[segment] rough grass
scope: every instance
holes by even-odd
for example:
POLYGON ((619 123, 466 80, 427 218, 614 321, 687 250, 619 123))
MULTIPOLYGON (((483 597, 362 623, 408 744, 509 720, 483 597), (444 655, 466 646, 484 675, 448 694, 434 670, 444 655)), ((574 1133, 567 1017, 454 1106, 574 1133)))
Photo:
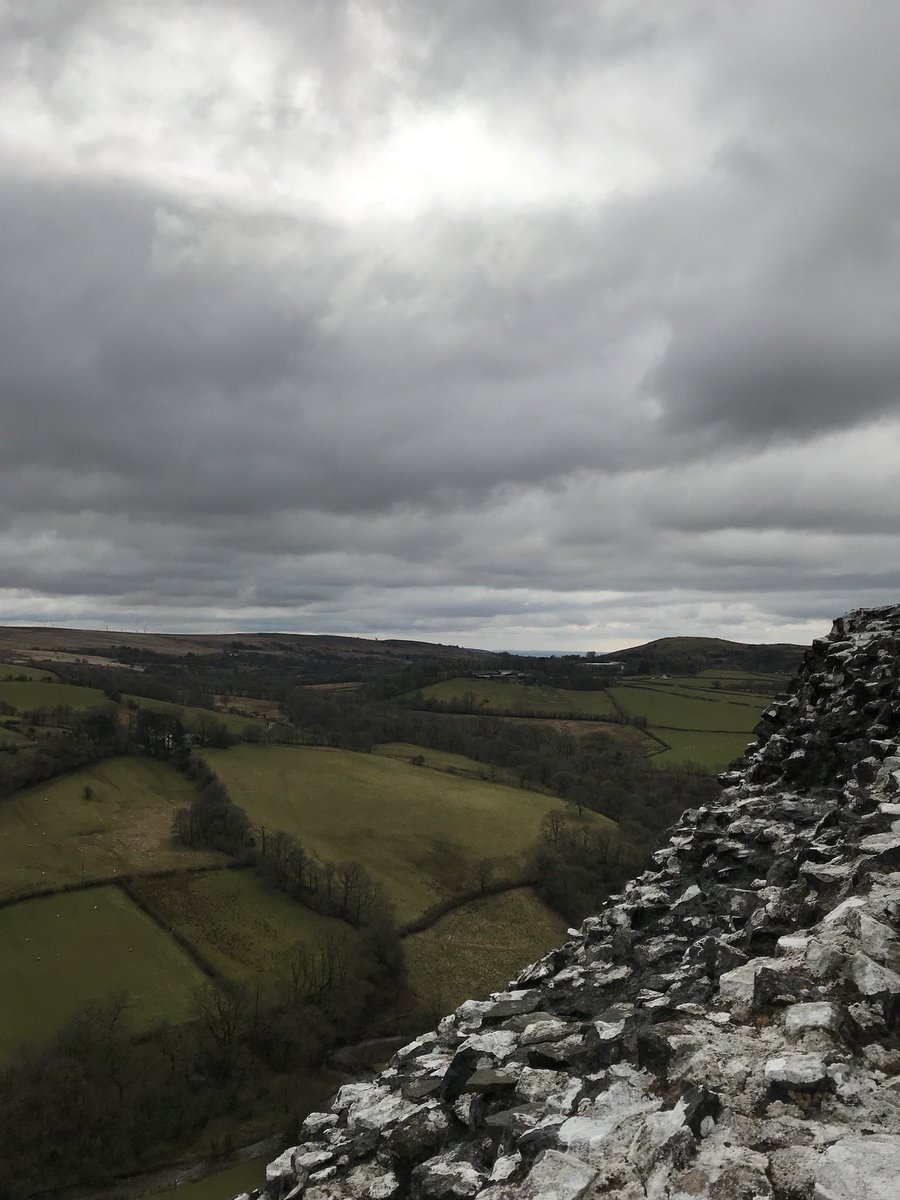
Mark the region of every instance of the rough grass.
POLYGON ((590 718, 614 715, 616 710, 605 690, 580 691, 519 682, 502 683, 498 681, 458 678, 426 686, 421 692, 422 696, 448 703, 454 702, 471 709, 474 714, 484 709, 512 715, 534 713, 563 716, 577 714, 590 718))
POLYGON ((409 764, 412 758, 422 758, 421 767, 466 777, 505 783, 516 783, 512 774, 490 764, 481 762, 463 755, 408 743, 391 742, 377 745, 374 752, 409 764))
POLYGON ((655 756, 650 760, 655 766, 668 767, 693 763, 711 772, 723 771, 732 760, 742 753, 748 743, 756 741, 751 733, 720 733, 696 731, 683 731, 666 729, 660 732, 672 748, 655 756))
POLYGON ((149 758, 125 756, 102 761, 18 792, 0 804, 0 898, 56 886, 132 872, 223 861, 221 854, 180 849, 171 843, 170 830, 174 809, 190 803, 196 793, 186 778, 166 764, 149 758), (93 790, 90 800, 84 797, 85 786, 93 790))
POLYGON ((266 886, 253 870, 223 870, 198 875, 182 875, 136 881, 132 887, 143 903, 186 938, 205 960, 230 979, 247 980, 260 973, 271 979, 278 974, 286 952, 299 941, 313 941, 330 929, 351 933, 345 923, 312 912, 280 892, 266 886))
POLYGON ((283 715, 280 703, 273 699, 218 694, 213 697, 223 713, 231 716, 235 716, 244 720, 248 717, 267 722, 280 719, 283 715), (234 710, 232 713, 226 710, 234 710))
POLYGON ((275 1155, 270 1153, 234 1164, 194 1182, 182 1183, 158 1192, 148 1193, 148 1200, 150 1196, 165 1200, 221 1200, 225 1197, 236 1196, 264 1186, 266 1179, 266 1167, 275 1155))
MULTIPOLYGON (((44 683, 36 680, 27 682, 0 682, 0 700, 12 706, 19 712, 39 708, 49 708, 65 706, 75 709, 84 709, 109 702, 103 692, 97 689, 56 682, 44 683)), ((38 680, 45 674, 39 673, 38 680)))
POLYGON ((178 1023, 189 1018, 194 991, 205 979, 182 949, 116 887, 108 886, 51 897, 35 898, 0 910, 0 1057, 6 1058, 21 1041, 45 1042, 80 1006, 121 992, 127 997, 133 1022, 140 1028, 165 1018, 178 1023))
POLYGON ((644 717, 650 726, 659 729, 664 738, 670 729, 728 732, 751 732, 767 703, 767 699, 761 696, 759 706, 744 703, 732 704, 717 698, 713 701, 700 697, 693 697, 686 692, 673 692, 623 684, 609 690, 626 715, 644 717))
POLYGON ((428 930, 407 937, 403 942, 410 982, 424 1004, 439 1014, 449 1010, 468 998, 479 998, 500 989, 526 965, 566 939, 566 922, 543 903, 529 887, 472 902, 445 916, 428 930))
MULTIPOLYGON (((254 822, 290 832, 321 857, 336 861, 358 859, 384 887, 401 922, 416 917, 436 900, 472 885, 476 861, 486 858, 496 859, 498 875, 511 875, 522 870, 528 849, 537 841, 543 814, 562 803, 546 795, 423 769, 384 756, 344 751, 282 746, 240 746, 224 751, 206 751, 204 755, 254 822)), ((603 817, 595 816, 597 823, 610 824, 603 817)))
POLYGON ((214 719, 218 721, 233 734, 240 734, 247 725, 265 729, 267 722, 248 715, 227 713, 222 711, 181 705, 136 695, 124 695, 122 700, 134 702, 137 707, 177 713, 186 725, 190 726, 199 721, 214 719))

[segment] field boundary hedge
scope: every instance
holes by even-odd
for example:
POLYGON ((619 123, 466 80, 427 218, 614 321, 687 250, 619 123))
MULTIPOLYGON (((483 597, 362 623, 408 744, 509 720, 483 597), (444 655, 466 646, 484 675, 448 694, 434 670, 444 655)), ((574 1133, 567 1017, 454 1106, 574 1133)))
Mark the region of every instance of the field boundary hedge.
POLYGON ((700 692, 700 688, 694 689, 674 686, 670 687, 661 687, 645 684, 636 684, 628 682, 618 686, 632 690, 647 691, 670 697, 678 697, 688 699, 694 702, 704 702, 712 704, 728 704, 736 706, 757 709, 756 705, 747 701, 728 698, 727 693, 720 698, 691 693, 700 692))
POLYGON ((116 886, 141 880, 163 878, 183 874, 194 874, 224 870, 248 869, 252 864, 241 862, 229 862, 217 864, 205 864, 186 867, 165 868, 146 872, 131 872, 104 877, 98 877, 47 887, 25 892, 21 891, 0 899, 0 910, 26 901, 85 890, 90 890, 108 886, 116 886))

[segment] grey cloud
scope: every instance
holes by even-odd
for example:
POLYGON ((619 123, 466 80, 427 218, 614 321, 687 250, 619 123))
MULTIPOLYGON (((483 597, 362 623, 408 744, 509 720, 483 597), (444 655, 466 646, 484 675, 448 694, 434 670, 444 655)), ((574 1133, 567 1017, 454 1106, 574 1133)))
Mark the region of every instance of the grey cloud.
MULTIPOLYGON (((845 4, 669 5, 424 4, 368 5, 300 6, 192 6, 192 20, 230 12, 269 33, 270 70, 223 131, 218 106, 230 98, 228 67, 213 63, 208 92, 190 93, 172 136, 179 155, 221 134, 219 170, 256 163, 259 196, 210 184, 191 193, 178 173, 107 167, 102 155, 123 133, 105 128, 92 148, 78 122, 103 105, 87 80, 72 121, 81 160, 63 169, 0 142, 0 383, 4 420, 0 457, 0 615, 48 602, 56 613, 118 613, 231 613, 239 623, 314 621, 331 630, 487 631, 498 644, 505 626, 586 627, 655 605, 738 629, 823 619, 825 603, 884 596, 897 588, 898 515, 889 501, 889 447, 896 446, 900 366, 896 345, 900 136, 889 117, 900 98, 893 58, 898 18, 885 11, 858 22, 845 4), (436 202, 415 216, 346 218, 285 189, 278 162, 291 155, 323 174, 400 126, 409 111, 439 117, 469 105, 500 144, 509 130, 546 154, 594 154, 596 79, 621 85, 622 122, 659 67, 661 112, 676 85, 690 95, 683 165, 593 200, 551 192, 542 201, 471 197, 462 211, 436 202), (314 83, 306 109, 291 89, 305 70, 314 83)), ((43 101, 66 131, 65 103, 87 38, 126 54, 183 9, 134 4, 35 5, 5 17, 4 42, 27 49, 17 104, 43 101)))

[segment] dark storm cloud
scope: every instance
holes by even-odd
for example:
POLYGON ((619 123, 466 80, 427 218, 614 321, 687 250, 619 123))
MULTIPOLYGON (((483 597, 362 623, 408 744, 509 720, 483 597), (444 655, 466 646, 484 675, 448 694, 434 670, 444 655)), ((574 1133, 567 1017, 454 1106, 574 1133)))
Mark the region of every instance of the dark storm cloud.
POLYGON ((804 631, 842 605, 888 598, 897 589, 898 513, 889 500, 898 452, 900 141, 894 59, 900 16, 886 7, 860 18, 847 3, 662 5, 495 3, 149 5, 41 3, 0 12, 9 102, 0 125, 0 457, 0 617, 222 624, 471 635, 471 641, 534 645, 530 631, 569 627, 561 641, 624 643, 638 613, 653 633, 690 627, 804 631))

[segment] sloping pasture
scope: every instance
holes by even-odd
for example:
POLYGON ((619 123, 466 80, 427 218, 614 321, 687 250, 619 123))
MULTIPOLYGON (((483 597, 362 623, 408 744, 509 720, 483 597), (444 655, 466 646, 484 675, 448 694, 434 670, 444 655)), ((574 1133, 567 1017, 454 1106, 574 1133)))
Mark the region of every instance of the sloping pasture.
MULTIPOLYGON (((422 769, 385 756, 319 748, 274 746, 239 746, 223 751, 205 751, 204 756, 255 823, 289 832, 320 857, 334 861, 356 859, 382 884, 401 922, 414 918, 436 901, 472 886, 476 862, 493 859, 497 876, 522 876, 529 851, 540 835, 541 820, 549 808, 562 806, 562 802, 546 795, 503 785, 422 769)), ((612 826, 605 818, 591 814, 598 825, 612 826)))
POLYGON ((476 713, 481 710, 518 715, 537 714, 564 717, 572 714, 594 719, 615 714, 615 709, 604 689, 585 691, 559 688, 516 681, 506 682, 468 678, 459 678, 444 681, 422 688, 421 695, 426 699, 430 698, 476 713))
POLYGON ((127 873, 220 862, 224 857, 213 852, 187 850, 173 844, 169 833, 175 808, 190 804, 196 793, 188 780, 169 765, 147 757, 123 756, 102 761, 17 792, 0 803, 0 898, 127 873))
POLYGON ((34 679, 26 682, 0 681, 0 701, 8 704, 19 712, 40 708, 68 707, 74 709, 83 709, 107 703, 108 699, 99 689, 56 682, 45 683, 34 679))
POLYGON ((478 998, 500 989, 526 965, 565 940, 566 922, 543 903, 529 887, 473 901, 448 914, 427 930, 411 935, 403 941, 410 983, 422 1001, 439 1013, 450 1010, 467 998, 478 998))
POLYGON ((119 889, 112 885, 54 896, 33 898, 0 910, 0 1058, 5 1058, 23 1041, 47 1041, 80 1006, 121 993, 128 1001, 130 1017, 139 1028, 163 1019, 182 1022, 191 1014, 193 994, 205 978, 184 951, 119 889))
POLYGON ((750 732, 758 721, 766 702, 764 697, 759 705, 740 703, 729 703, 718 698, 710 699, 700 696, 693 696, 687 691, 679 692, 644 686, 623 684, 610 689, 610 693, 626 715, 644 718, 649 726, 660 731, 665 736, 666 729, 727 732, 750 732))

